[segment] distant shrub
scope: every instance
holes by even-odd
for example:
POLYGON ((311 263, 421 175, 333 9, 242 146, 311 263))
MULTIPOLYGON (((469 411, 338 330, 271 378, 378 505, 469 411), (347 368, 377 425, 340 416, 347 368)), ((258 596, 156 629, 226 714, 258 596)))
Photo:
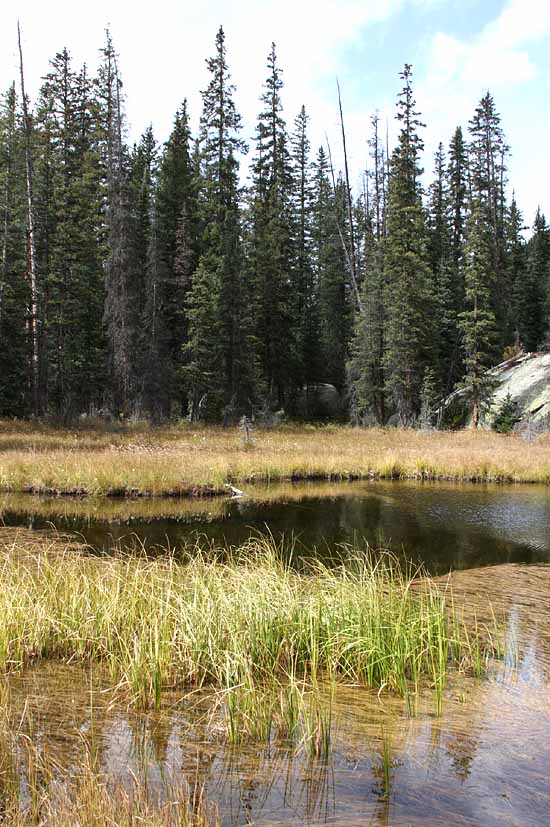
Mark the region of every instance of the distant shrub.
POLYGON ((511 433, 516 423, 522 418, 518 415, 517 406, 517 402, 512 398, 509 392, 502 402, 499 410, 495 415, 492 426, 494 430, 500 433, 511 433))

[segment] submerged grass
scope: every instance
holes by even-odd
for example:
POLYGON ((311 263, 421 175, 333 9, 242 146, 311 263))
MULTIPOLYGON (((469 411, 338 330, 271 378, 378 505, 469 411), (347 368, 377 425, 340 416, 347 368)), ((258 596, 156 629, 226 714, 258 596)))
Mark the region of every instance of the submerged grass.
MULTIPOLYGON (((314 684, 319 680, 338 680, 399 693, 406 697, 417 693, 420 682, 432 684, 440 693, 450 663, 470 668, 481 663, 488 644, 481 628, 475 633, 456 617, 445 589, 424 577, 420 589, 411 587, 414 579, 387 554, 373 559, 368 552, 347 552, 347 564, 330 569, 317 562, 301 573, 291 569, 270 537, 253 539, 235 552, 228 563, 216 549, 195 549, 183 565, 168 556, 153 561, 127 556, 92 558, 58 540, 29 539, 27 532, 0 534, 0 670, 19 670, 32 661, 51 658, 104 664, 113 682, 120 681, 139 707, 159 706, 164 689, 212 685, 222 690, 247 689, 300 678, 314 684)), ((269 727, 267 711, 254 722, 260 729, 269 727)), ((296 712, 288 711, 289 730, 296 712)))
POLYGON ((340 426, 284 426, 275 430, 257 429, 253 448, 244 449, 237 429, 214 427, 198 427, 187 424, 152 429, 145 425, 119 426, 115 430, 100 426, 67 430, 29 423, 0 422, 0 490, 61 494, 66 493, 102 496, 186 496, 225 493, 224 482, 238 482, 320 479, 397 478, 525 482, 550 482, 550 440, 543 436, 531 445, 514 436, 482 431, 428 432, 399 429, 368 429, 340 426))
MULTIPOLYGON (((0 824, 6 827, 103 827, 110 824, 119 827, 137 827, 142 824, 151 827, 219 827, 220 822, 216 808, 206 799, 202 785, 198 783, 187 784, 180 778, 173 780, 167 778, 162 790, 152 793, 145 777, 132 776, 132 783, 113 782, 108 775, 100 771, 92 750, 85 748, 83 759, 72 766, 68 774, 40 744, 40 739, 34 739, 23 731, 23 720, 13 721, 10 713, 8 688, 6 682, 0 682, 0 824)), ((26 711, 23 716, 28 730, 33 728, 26 711)))

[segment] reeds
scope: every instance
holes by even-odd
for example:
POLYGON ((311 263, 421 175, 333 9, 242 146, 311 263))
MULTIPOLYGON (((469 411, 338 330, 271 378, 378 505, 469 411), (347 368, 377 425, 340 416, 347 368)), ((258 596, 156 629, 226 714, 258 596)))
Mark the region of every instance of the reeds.
POLYGON ((97 771, 89 759, 73 770, 70 782, 63 782, 53 763, 41 757, 32 745, 27 745, 29 765, 28 785, 25 799, 15 795, 9 799, 0 799, 0 823, 5 827, 103 827, 110 825, 121 827, 219 827, 220 823, 216 808, 206 800, 202 790, 191 790, 183 783, 175 783, 158 795, 152 795, 144 783, 136 778, 130 786, 109 782, 108 778, 97 771))
POLYGON ((225 493, 223 483, 317 479, 399 478, 526 482, 550 482, 550 442, 543 437, 530 445, 514 435, 502 435, 491 432, 427 432, 399 429, 364 429, 341 426, 309 427, 286 426, 276 430, 256 429, 253 451, 243 448, 238 428, 197 427, 184 424, 154 429, 143 426, 119 428, 114 432, 103 427, 73 430, 60 430, 40 425, 0 422, 0 490, 58 494, 67 493, 103 496, 184 496, 225 493))
MULTIPOLYGON (((113 682, 119 682, 139 707, 160 706, 163 690, 211 685, 236 695, 242 710, 248 694, 275 681, 292 687, 296 701, 297 677, 313 684, 337 680, 414 696, 422 682, 431 684, 441 694, 449 664, 477 667, 484 655, 482 630, 468 632, 455 617, 445 589, 424 578, 420 589, 411 588, 411 574, 403 571, 392 557, 348 550, 346 565, 331 569, 315 562, 305 573, 291 570, 271 538, 256 538, 235 552, 228 563, 214 550, 195 549, 182 565, 169 556, 154 561, 126 556, 94 558, 42 537, 42 548, 28 547, 23 533, 10 544, 0 536, 0 671, 18 670, 34 660, 53 658, 82 662, 101 661, 113 682)), ((268 722, 256 717, 255 726, 267 728, 268 722)), ((296 718, 296 712, 288 710, 288 722, 296 718)))
POLYGON ((31 717, 26 707, 21 720, 12 720, 8 685, 3 679, 0 683, 0 824, 5 827, 103 827, 110 824, 119 827, 137 827, 145 824, 149 827, 219 827, 218 811, 206 798, 203 787, 193 778, 191 784, 182 779, 166 779, 162 788, 152 792, 149 787, 145 773, 143 778, 132 775, 131 783, 114 782, 105 774, 100 771, 94 756, 94 745, 83 743, 83 758, 67 773, 34 735, 31 717))

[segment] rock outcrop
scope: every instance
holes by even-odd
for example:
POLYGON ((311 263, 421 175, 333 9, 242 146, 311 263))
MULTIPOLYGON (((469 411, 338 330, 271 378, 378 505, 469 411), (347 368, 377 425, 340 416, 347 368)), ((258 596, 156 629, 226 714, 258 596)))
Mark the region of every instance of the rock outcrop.
MULTIPOLYGON (((540 429, 550 427, 550 352, 521 354, 501 363, 490 370, 488 374, 494 384, 494 390, 481 417, 481 425, 487 428, 491 427, 495 416, 508 394, 516 404, 516 410, 519 421, 516 427, 520 430, 532 425, 540 429)), ((465 390, 459 390, 447 397, 440 410, 444 424, 453 423, 471 425, 471 414, 468 409, 467 396, 465 390)))

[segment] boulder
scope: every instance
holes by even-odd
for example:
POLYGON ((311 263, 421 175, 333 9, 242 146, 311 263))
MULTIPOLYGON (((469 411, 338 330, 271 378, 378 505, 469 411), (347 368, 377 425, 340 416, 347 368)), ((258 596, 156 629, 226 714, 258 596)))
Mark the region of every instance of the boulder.
POLYGON ((303 387, 299 393, 296 402, 296 407, 297 415, 304 419, 328 420, 337 419, 342 416, 344 409, 343 401, 340 394, 335 386, 328 383, 312 383, 303 387))
MULTIPOLYGON (((480 418, 480 426, 487 428, 491 427, 495 416, 508 394, 516 404, 516 411, 519 418, 517 429, 522 430, 528 425, 534 425, 541 429, 550 426, 550 352, 535 352, 518 355, 492 368, 488 373, 494 384, 494 390, 487 405, 482 411, 480 418)), ((463 411, 463 424, 471 427, 471 413, 466 391, 458 389, 443 402, 440 411, 444 423, 458 421, 463 411)))

